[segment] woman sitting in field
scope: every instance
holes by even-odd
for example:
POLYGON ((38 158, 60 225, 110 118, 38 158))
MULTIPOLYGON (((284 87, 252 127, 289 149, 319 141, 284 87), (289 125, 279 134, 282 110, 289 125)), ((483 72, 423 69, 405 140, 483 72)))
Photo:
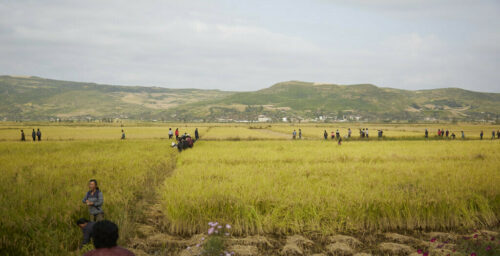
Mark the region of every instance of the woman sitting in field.
POLYGON ((91 221, 97 221, 104 220, 104 212, 102 209, 103 199, 103 195, 98 186, 97 187, 97 182, 94 178, 89 181, 88 187, 89 185, 89 190, 86 195, 83 199, 82 202, 86 204, 88 207, 91 221))

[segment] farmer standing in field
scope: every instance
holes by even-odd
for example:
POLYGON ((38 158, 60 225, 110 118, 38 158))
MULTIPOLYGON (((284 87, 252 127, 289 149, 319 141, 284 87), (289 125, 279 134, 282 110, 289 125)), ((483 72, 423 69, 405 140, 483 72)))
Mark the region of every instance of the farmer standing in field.
POLYGON ((195 131, 195 140, 198 140, 199 139, 199 135, 198 128, 196 128, 195 131))
POLYGON ((26 139, 25 138, 25 134, 23 130, 21 130, 21 141, 25 141, 26 139))
POLYGON ((296 130, 294 130, 292 134, 292 139, 294 139, 295 141, 296 137, 296 130))
POLYGON ((425 132, 425 138, 428 138, 428 130, 426 127, 425 132))
POLYGON ((339 138, 340 138, 340 133, 338 129, 336 131, 336 137, 339 138))
POLYGON ((367 127, 365 133, 367 139, 369 136, 368 128, 367 127))
POLYGON ((175 131, 176 140, 180 139, 179 138, 179 131, 177 127, 175 131))
POLYGON ((89 190, 86 195, 83 199, 82 202, 86 204, 88 207, 91 221, 97 221, 104 220, 104 211, 102 210, 103 198, 103 193, 102 193, 97 185, 97 181, 95 179, 91 179, 88 184, 89 188, 89 190))
POLYGON ((169 139, 172 139, 173 135, 173 132, 171 128, 170 127, 168 133, 169 139))
POLYGON ((88 219, 82 218, 78 220, 77 220, 76 224, 80 227, 83 236, 82 243, 79 248, 82 249, 84 245, 88 244, 90 243, 92 230, 95 223, 95 222, 90 221, 86 220, 88 219))
POLYGON ((461 138, 464 139, 465 139, 465 135, 463 129, 461 132, 461 138))
MULTIPOLYGON (((302 132, 300 128, 299 130, 299 139, 303 138, 302 137, 302 132)), ((499 136, 500 136, 500 135, 499 134, 499 136)))
POLYGON ((483 131, 481 131, 480 134, 480 140, 484 139, 483 138, 483 131))
POLYGON ((36 141, 36 133, 34 128, 32 132, 32 137, 33 141, 36 141))
POLYGON ((351 136, 351 130, 352 129, 348 128, 348 138, 352 137, 351 136))
POLYGON ((331 139, 334 140, 335 139, 335 135, 333 131, 331 133, 331 139))
POLYGON ((500 130, 497 130, 497 138, 500 139, 500 130))
POLYGON ((122 133, 121 140, 125 140, 125 134, 123 128, 121 131, 122 133))
POLYGON ((40 130, 41 129, 37 129, 37 133, 36 134, 39 142, 40 140, 41 142, 41 138, 42 134, 40 130))
POLYGON ((327 140, 328 138, 328 134, 326 130, 324 130, 324 139, 327 140))
POLYGON ((492 134, 492 139, 491 137, 492 140, 495 139, 495 132, 493 129, 492 134))

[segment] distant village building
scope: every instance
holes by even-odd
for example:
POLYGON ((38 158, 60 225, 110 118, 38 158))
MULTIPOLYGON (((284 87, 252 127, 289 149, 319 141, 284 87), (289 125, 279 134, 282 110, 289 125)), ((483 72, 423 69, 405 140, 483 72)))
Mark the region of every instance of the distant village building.
POLYGON ((258 118, 258 122, 270 122, 271 120, 271 118, 267 117, 264 115, 259 115, 258 118))
POLYGON ((287 122, 288 121, 287 117, 283 117, 282 120, 282 122, 287 122))

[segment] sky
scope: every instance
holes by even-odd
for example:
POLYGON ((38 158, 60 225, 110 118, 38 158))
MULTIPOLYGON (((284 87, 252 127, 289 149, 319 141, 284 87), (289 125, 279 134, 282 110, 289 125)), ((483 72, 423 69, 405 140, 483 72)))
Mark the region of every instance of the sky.
POLYGON ((171 88, 192 88, 249 91, 265 88, 275 83, 290 80, 342 84, 370 83, 379 86, 412 90, 451 87, 457 87, 475 91, 500 92, 500 1, 496 0, 282 0, 198 0, 140 0, 119 1, 107 0, 30 0, 0 0, 0 75, 29 75, 55 79, 110 84, 156 86, 171 88))

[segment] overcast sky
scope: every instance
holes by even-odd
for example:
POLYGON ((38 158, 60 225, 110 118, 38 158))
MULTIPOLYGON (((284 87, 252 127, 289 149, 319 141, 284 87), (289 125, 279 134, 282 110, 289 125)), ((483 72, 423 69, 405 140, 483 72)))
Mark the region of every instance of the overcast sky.
POLYGON ((343 84, 370 83, 380 86, 415 90, 442 87, 457 87, 479 91, 500 92, 500 0, 305 0, 193 1, 182 0, 168 1, 135 0, 123 1, 87 0, 83 1, 53 0, 0 0, 0 74, 41 76, 46 78, 125 85, 142 85, 175 88, 209 88, 227 90, 257 90, 281 81, 294 80, 343 84))

